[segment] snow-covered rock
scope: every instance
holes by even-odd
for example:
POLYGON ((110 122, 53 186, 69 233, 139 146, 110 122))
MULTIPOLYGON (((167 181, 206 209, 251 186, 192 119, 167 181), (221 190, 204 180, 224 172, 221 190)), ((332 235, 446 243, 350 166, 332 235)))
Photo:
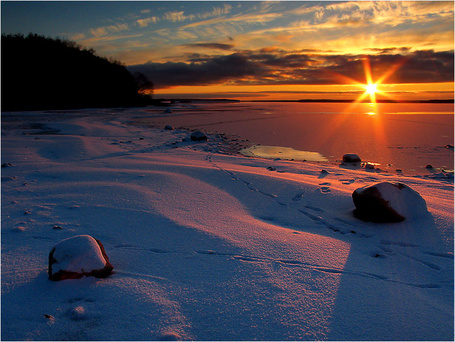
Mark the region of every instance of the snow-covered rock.
POLYGON ((360 188, 354 191, 352 195, 356 209, 354 213, 356 217, 364 221, 383 222, 400 222, 407 218, 413 218, 425 215, 428 212, 425 200, 415 191, 406 185, 401 183, 382 182, 372 186, 360 188))
POLYGON ((196 131, 191 133, 190 138, 193 141, 203 141, 207 140, 207 136, 202 132, 200 131, 196 131))
POLYGON ((361 162, 361 158, 356 154, 352 153, 346 153, 348 154, 344 154, 342 160, 345 163, 359 163, 361 162))
POLYGON ((365 162, 365 166, 364 166, 366 170, 374 170, 375 168, 375 164, 367 162, 366 164, 365 162))
POLYGON ((61 241, 52 249, 49 255, 49 267, 48 269, 49 279, 53 280, 76 279, 85 276, 106 277, 112 272, 113 268, 102 244, 100 241, 88 235, 78 235, 61 241))

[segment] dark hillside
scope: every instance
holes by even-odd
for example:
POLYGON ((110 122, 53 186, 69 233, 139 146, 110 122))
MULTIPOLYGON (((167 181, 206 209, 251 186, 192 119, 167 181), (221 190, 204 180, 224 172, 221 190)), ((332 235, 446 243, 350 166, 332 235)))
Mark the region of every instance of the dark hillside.
POLYGON ((143 104, 144 100, 142 96, 138 94, 138 86, 134 78, 125 67, 118 62, 97 56, 94 51, 83 48, 75 43, 69 41, 49 38, 33 34, 29 34, 26 38, 22 35, 2 35, 1 44, 1 75, 2 111, 17 110, 62 109, 96 107, 136 106, 143 104))

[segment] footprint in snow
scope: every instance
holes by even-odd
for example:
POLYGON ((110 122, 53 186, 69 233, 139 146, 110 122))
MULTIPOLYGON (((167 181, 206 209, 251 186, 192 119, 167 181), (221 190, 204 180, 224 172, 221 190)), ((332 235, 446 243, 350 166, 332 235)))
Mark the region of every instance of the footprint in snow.
POLYGON ((306 205, 303 207, 310 209, 311 209, 318 212, 322 213, 326 212, 321 208, 315 207, 310 205, 306 205))
POLYGON ((292 201, 300 201, 302 197, 304 194, 304 192, 300 192, 296 194, 292 199, 292 201))
POLYGON ((320 190, 322 193, 327 193, 331 191, 330 187, 328 187, 332 184, 328 182, 322 182, 324 183, 320 183, 318 184, 323 187, 320 188, 320 190))
POLYGON ((374 258, 380 259, 384 259, 388 257, 388 255, 384 254, 386 253, 375 251, 374 251, 369 254, 369 255, 374 258))
POLYGON ((67 300, 67 302, 71 304, 73 303, 80 302, 82 301, 91 303, 97 301, 93 298, 89 297, 86 298, 82 297, 74 297, 67 300))

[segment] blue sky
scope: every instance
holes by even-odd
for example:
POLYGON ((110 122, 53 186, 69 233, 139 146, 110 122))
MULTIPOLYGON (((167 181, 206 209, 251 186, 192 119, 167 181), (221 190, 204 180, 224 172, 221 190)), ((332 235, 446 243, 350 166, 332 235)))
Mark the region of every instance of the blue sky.
POLYGON ((284 93, 304 89, 315 92, 313 88, 331 92, 330 85, 346 85, 365 82, 364 70, 359 67, 364 56, 369 56, 374 80, 382 80, 384 90, 387 84, 438 84, 428 89, 450 91, 453 87, 454 1, 404 2, 282 1, 274 2, 170 1, 32 2, 2 1, 2 33, 36 33, 48 36, 66 38, 93 49, 100 55, 114 58, 137 71, 141 71, 154 81, 156 89, 173 89, 178 92, 189 91, 191 85, 195 91, 201 91, 200 87, 209 86, 217 91, 233 92, 247 86, 253 91, 259 91, 253 87, 279 87, 284 93), (397 70, 385 79, 387 64, 397 70))

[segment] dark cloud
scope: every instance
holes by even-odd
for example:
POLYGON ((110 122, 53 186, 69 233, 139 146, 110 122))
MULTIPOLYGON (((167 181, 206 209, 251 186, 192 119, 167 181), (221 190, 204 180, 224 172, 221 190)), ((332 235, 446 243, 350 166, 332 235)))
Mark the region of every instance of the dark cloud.
POLYGON ((196 43, 194 44, 186 44, 182 46, 184 46, 192 48, 214 49, 217 50, 232 50, 234 46, 233 44, 212 43, 196 43))
POLYGON ((363 50, 370 51, 371 51, 383 54, 400 53, 400 54, 409 52, 412 49, 409 47, 401 47, 399 48, 395 47, 391 47, 389 48, 371 48, 365 49, 363 50))
POLYGON ((258 85, 276 85, 281 84, 296 85, 313 84, 317 85, 330 84, 346 84, 348 78, 361 83, 366 83, 364 61, 369 60, 374 81, 378 81, 382 75, 390 75, 382 82, 387 83, 413 83, 454 82, 454 51, 442 52, 435 52, 431 50, 401 53, 389 53, 385 50, 379 54, 371 55, 331 55, 295 52, 289 53, 279 50, 271 51, 259 50, 257 51, 241 51, 225 56, 215 56, 194 54, 188 55, 187 62, 149 63, 127 67, 132 72, 141 72, 154 82, 156 89, 182 85, 206 85, 222 83, 258 85))
POLYGON ((406 80, 406 82, 413 82, 417 83, 424 82, 454 82, 454 52, 417 51, 405 60, 403 67, 399 68, 396 73, 393 74, 390 79, 391 82, 396 82, 400 80, 406 80))
POLYGON ((249 77, 260 77, 265 73, 265 68, 258 63, 253 62, 249 60, 244 56, 239 54, 234 54, 226 56, 220 56, 198 63, 185 63, 181 62, 177 63, 172 62, 162 63, 149 63, 127 67, 131 73, 140 72, 147 76, 154 84, 156 89, 182 85, 206 85, 237 80, 249 77))

